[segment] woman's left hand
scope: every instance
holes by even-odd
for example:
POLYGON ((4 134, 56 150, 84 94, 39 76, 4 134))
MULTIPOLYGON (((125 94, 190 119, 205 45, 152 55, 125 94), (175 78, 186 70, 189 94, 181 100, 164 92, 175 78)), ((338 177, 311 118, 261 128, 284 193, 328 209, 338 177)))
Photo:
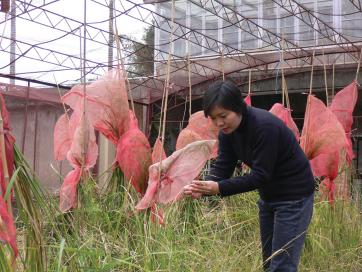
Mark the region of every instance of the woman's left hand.
POLYGON ((217 182, 211 181, 207 181, 193 180, 193 182, 191 184, 184 187, 184 193, 187 195, 195 195, 199 194, 206 195, 214 195, 219 194, 219 186, 217 182))

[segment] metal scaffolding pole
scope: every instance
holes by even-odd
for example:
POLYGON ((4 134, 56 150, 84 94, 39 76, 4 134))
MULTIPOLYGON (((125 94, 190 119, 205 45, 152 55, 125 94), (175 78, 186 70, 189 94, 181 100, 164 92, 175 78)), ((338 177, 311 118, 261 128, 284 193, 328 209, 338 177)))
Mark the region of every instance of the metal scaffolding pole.
POLYGON ((109 27, 108 29, 109 33, 108 56, 108 68, 109 70, 112 69, 113 65, 113 53, 114 35, 114 31, 113 26, 114 18, 113 20, 114 14, 114 0, 110 0, 109 5, 109 27))
MULTIPOLYGON (((15 0, 12 0, 11 3, 11 9, 10 13, 11 19, 11 29, 10 48, 10 75, 11 75, 15 76, 16 72, 16 60, 15 62, 16 56, 16 9, 15 0)), ((14 79, 10 79, 10 84, 15 84, 15 80, 14 79)))

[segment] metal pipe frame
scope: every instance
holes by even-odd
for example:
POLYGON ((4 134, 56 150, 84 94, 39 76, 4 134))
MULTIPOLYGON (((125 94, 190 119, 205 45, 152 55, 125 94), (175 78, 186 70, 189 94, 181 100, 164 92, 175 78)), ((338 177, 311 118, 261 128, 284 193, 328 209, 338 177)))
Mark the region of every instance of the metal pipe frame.
POLYGON ((354 6, 361 12, 362 12, 362 5, 361 0, 349 0, 352 4, 354 6))
MULTIPOLYGON (((72 71, 79 71, 80 56, 70 54, 65 51, 56 50, 43 45, 68 36, 80 39, 80 30, 85 23, 53 11, 46 8, 61 0, 44 0, 38 7, 33 1, 19 0, 16 4, 16 17, 57 31, 61 34, 58 38, 40 43, 34 44, 17 39, 15 43, 17 50, 15 62, 21 59, 28 59, 56 66, 51 72, 72 71)), ((230 45, 189 26, 185 23, 175 20, 174 41, 194 37, 189 43, 212 52, 214 56, 191 58, 191 68, 192 82, 195 87, 220 77, 222 72, 220 67, 215 67, 215 63, 204 62, 212 58, 220 59, 221 55, 229 60, 235 61, 241 65, 234 70, 229 70, 226 74, 235 78, 240 82, 244 79, 240 71, 252 68, 262 77, 268 77, 274 71, 279 68, 279 60, 267 60, 258 52, 253 53, 230 45)), ((224 4, 219 0, 212 1, 196 0, 188 1, 206 11, 208 15, 215 16, 228 26, 233 26, 261 40, 269 47, 279 51, 283 48, 285 57, 284 62, 285 66, 296 71, 301 71, 310 66, 312 59, 312 50, 282 37, 279 33, 274 32, 260 24, 256 19, 249 18, 236 9, 224 4), (296 60, 301 60, 297 67, 296 60)), ((274 4, 297 18, 323 38, 327 39, 337 49, 332 53, 335 58, 349 58, 357 62, 360 46, 356 42, 352 42, 305 7, 294 0, 272 0, 274 4)), ((117 1, 114 19, 124 16, 134 19, 161 30, 171 35, 171 30, 167 30, 160 22, 161 21, 171 29, 172 19, 167 15, 160 14, 148 7, 146 3, 136 3, 132 0, 117 1), (153 19, 153 23, 148 22, 149 18, 153 19), (127 8, 123 3, 128 2, 127 8)), ((161 98, 164 87, 165 72, 161 69, 159 74, 145 76, 133 71, 131 66, 136 63, 126 62, 125 67, 131 78, 132 91, 139 92, 139 103, 150 104, 156 102, 161 98)), ((168 52, 161 50, 156 46, 145 45, 130 37, 121 36, 121 41, 123 45, 127 43, 132 45, 131 49, 124 46, 125 61, 138 52, 131 50, 137 45, 140 50, 146 50, 148 56, 154 55, 154 59, 145 56, 141 63, 154 62, 164 66, 167 62, 168 52)), ((113 34, 92 24, 86 24, 86 40, 102 46, 116 50, 115 44, 110 44, 110 38, 113 34)), ((171 58, 171 77, 177 78, 179 72, 188 73, 188 67, 186 57, 172 53, 171 58)), ((100 62, 89 58, 85 61, 87 74, 98 77, 106 72, 109 67, 108 61, 100 62)), ((188 88, 187 82, 179 82, 174 85, 174 89, 170 96, 178 97, 185 96, 184 90, 188 88)), ((109 0, 90 0, 94 3, 104 8, 109 8, 109 0)), ((357 9, 362 12, 360 0, 349 0, 357 9)), ((45 72, 44 68, 42 71, 33 71, 20 73, 24 76, 45 72)), ((6 53, 10 53, 10 46, 0 46, 0 50, 6 53)), ((320 52, 315 54, 315 60, 323 61, 320 52)), ((116 67, 118 62, 114 60, 111 66, 116 67)), ((66 85, 70 81, 64 81, 61 85, 66 85)), ((4 25, 5 21, 0 21, 0 26, 4 25)), ((11 40, 3 36, 3 40, 11 40)), ((328 52, 324 55, 332 54, 328 52)), ((10 65, 10 63, 0 69, 10 65)))

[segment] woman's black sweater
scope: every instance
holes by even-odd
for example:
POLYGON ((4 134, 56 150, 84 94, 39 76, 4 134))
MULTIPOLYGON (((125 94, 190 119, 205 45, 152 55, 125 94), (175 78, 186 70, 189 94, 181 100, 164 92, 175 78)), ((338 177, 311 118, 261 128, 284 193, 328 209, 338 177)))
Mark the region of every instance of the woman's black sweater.
POLYGON ((220 196, 226 196, 246 192, 258 189, 261 198, 265 201, 276 201, 293 200, 308 196, 314 191, 314 180, 309 162, 291 130, 278 118, 267 111, 252 107, 248 107, 238 128, 230 134, 219 133, 219 151, 217 160, 212 166, 209 174, 205 179, 219 182, 220 196), (251 168, 250 174, 230 178, 238 161, 243 162, 251 168))

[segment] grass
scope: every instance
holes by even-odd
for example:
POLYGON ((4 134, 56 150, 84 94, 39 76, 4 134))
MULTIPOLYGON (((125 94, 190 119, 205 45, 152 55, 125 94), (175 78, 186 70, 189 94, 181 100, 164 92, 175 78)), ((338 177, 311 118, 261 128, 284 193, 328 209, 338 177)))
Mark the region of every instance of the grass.
MULTIPOLYGON (((137 201, 135 192, 128 193, 122 180, 112 182, 121 186, 119 190, 109 191, 105 194, 100 194, 95 181, 91 178, 82 183, 79 192, 80 207, 67 214, 61 214, 57 209, 58 200, 44 195, 34 182, 25 187, 24 182, 35 181, 28 169, 21 164, 16 167, 23 167, 17 175, 22 178, 23 182, 16 181, 14 187, 23 194, 17 193, 17 199, 22 199, 17 219, 18 241, 20 256, 17 261, 18 271, 175 271, 262 271, 258 216, 256 202, 258 198, 257 193, 248 193, 223 199, 213 198, 199 200, 185 199, 164 208, 165 226, 161 226, 151 222, 149 212, 135 212, 134 207, 137 201)), ((334 209, 326 202, 319 201, 317 196, 312 224, 308 233, 299 271, 362 271, 362 228, 361 213, 355 202, 336 201, 334 209)), ((0 271, 11 271, 7 255, 8 247, 0 247, 0 271)), ((121 173, 116 172, 112 179, 123 179, 121 173)))

